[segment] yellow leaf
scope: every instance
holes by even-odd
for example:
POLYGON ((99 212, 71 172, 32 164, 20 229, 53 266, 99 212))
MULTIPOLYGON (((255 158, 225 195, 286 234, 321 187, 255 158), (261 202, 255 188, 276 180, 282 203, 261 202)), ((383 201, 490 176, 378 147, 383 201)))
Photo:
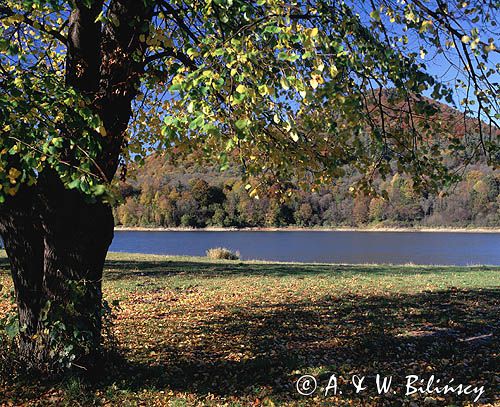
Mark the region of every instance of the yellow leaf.
POLYGON ((282 87, 284 90, 288 90, 290 86, 289 85, 288 81, 283 75, 280 79, 280 83, 282 87))
POLYGON ((15 14, 11 16, 6 18, 3 20, 4 24, 9 25, 24 21, 24 17, 22 15, 18 14, 15 14))
POLYGON ((258 87, 259 94, 262 96, 264 96, 268 94, 268 87, 266 85, 262 85, 258 87))
POLYGON ((338 70, 336 66, 332 64, 330 67, 330 74, 332 78, 336 77, 338 73, 338 70))
POLYGON ((11 183, 15 183, 17 178, 22 174, 21 171, 20 171, 15 168, 11 168, 9 171, 8 177, 11 183))
POLYGON ((101 136, 105 137, 107 134, 105 127, 102 125, 100 125, 100 126, 96 128, 96 131, 100 133, 101 135, 101 136))
POLYGON ((484 47, 485 52, 490 52, 496 50, 496 47, 494 43, 492 41, 490 44, 484 47))
POLYGON ((245 93, 247 89, 245 85, 241 84, 236 88, 236 90, 237 92, 243 94, 241 93, 245 93))
POLYGON ((432 27, 433 23, 433 21, 431 20, 427 20, 422 22, 421 27, 419 31, 421 33, 426 31, 432 27))

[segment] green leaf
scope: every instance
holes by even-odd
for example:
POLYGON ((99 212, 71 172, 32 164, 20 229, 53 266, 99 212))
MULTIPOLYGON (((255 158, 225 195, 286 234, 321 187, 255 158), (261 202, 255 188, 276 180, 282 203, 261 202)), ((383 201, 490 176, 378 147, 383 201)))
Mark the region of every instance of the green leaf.
POLYGON ((249 126, 249 120, 247 119, 240 119, 235 122, 235 127, 236 125, 237 129, 242 130, 249 126))
POLYGON ((18 320, 16 319, 9 324, 5 326, 5 331, 9 339, 13 339, 18 335, 20 331, 19 324, 18 320))
POLYGON ((374 20, 376 21, 380 21, 381 20, 380 17, 380 10, 376 9, 374 10, 370 13, 370 17, 374 20))
POLYGON ((74 180, 68 184, 67 185, 68 188, 71 189, 78 189, 80 187, 81 181, 79 178, 74 180))

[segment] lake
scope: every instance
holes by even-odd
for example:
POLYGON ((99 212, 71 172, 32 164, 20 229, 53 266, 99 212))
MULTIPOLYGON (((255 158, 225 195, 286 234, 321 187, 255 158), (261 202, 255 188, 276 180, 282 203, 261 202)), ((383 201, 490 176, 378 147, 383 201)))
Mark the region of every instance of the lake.
POLYGON ((500 233, 418 232, 368 232, 346 231, 116 231, 110 251, 155 254, 203 256, 208 248, 225 247, 234 251, 239 251, 242 259, 254 259, 278 261, 308 262, 348 263, 357 264, 368 263, 466 265, 477 264, 500 265, 500 233))

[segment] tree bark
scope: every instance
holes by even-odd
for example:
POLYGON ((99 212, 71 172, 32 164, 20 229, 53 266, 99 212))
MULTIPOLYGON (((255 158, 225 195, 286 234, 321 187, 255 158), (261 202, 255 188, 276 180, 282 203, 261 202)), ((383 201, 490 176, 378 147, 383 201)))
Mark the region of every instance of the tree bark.
POLYGON ((102 273, 106 254, 113 237, 114 224, 110 206, 100 202, 87 202, 79 192, 66 190, 56 174, 48 173, 42 175, 36 188, 31 188, 10 199, 0 214, 0 230, 10 262, 16 295, 20 326, 19 347, 20 356, 27 367, 43 371, 52 371, 63 358, 60 354, 50 354, 58 346, 62 346, 67 338, 75 338, 75 333, 79 335, 72 352, 76 358, 73 362, 89 371, 98 365, 101 348, 102 273), (56 332, 51 331, 55 322, 65 325, 61 336, 55 336, 56 332))
POLYGON ((43 280, 43 242, 39 220, 34 211, 32 206, 34 196, 33 189, 22 189, 15 198, 9 199, 0 212, 0 231, 10 263, 12 276, 16 295, 20 326, 25 328, 20 336, 20 357, 28 367, 33 367, 35 359, 43 359, 43 355, 38 355, 35 349, 34 342, 31 338, 38 332, 40 312, 43 306, 44 299, 42 286, 43 280))
POLYGON ((55 304, 54 310, 66 325, 69 335, 79 333, 84 348, 76 349, 77 364, 88 370, 93 368, 98 361, 101 347, 102 276, 106 254, 113 238, 114 223, 111 207, 107 204, 100 202, 90 202, 78 192, 66 190, 56 174, 47 173, 41 177, 42 197, 42 218, 44 249, 44 267, 43 290, 47 299, 55 304))

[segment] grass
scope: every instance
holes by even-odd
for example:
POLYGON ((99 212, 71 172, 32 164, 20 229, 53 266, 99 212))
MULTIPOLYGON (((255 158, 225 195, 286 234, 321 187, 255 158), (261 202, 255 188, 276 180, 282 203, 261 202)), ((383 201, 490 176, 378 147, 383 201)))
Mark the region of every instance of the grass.
MULTIPOLYGON (((460 405, 469 403, 473 397, 462 394, 404 396, 404 377, 412 373, 427 379, 432 374, 446 383, 453 377, 456 383, 484 385, 485 393, 479 404, 492 405, 499 401, 498 342, 500 286, 500 267, 441 267, 366 265, 357 266, 209 260, 203 258, 121 254, 108 255, 104 284, 105 297, 121 300, 121 310, 117 313, 116 332, 123 359, 108 367, 102 377, 90 384, 75 380, 63 383, 30 383, 13 381, 6 378, 0 384, 0 403, 43 405, 165 405, 180 406, 203 405, 414 405, 460 405), (319 393, 308 397, 298 395, 295 389, 296 379, 304 374, 313 374, 325 386, 331 373, 337 374, 343 395, 324 397, 319 393), (356 394, 346 380, 354 374, 367 375, 367 382, 373 383, 375 373, 393 376, 395 393, 378 395, 372 386, 363 393, 356 394)), ((0 255, 0 284, 9 284, 6 259, 0 255)))

